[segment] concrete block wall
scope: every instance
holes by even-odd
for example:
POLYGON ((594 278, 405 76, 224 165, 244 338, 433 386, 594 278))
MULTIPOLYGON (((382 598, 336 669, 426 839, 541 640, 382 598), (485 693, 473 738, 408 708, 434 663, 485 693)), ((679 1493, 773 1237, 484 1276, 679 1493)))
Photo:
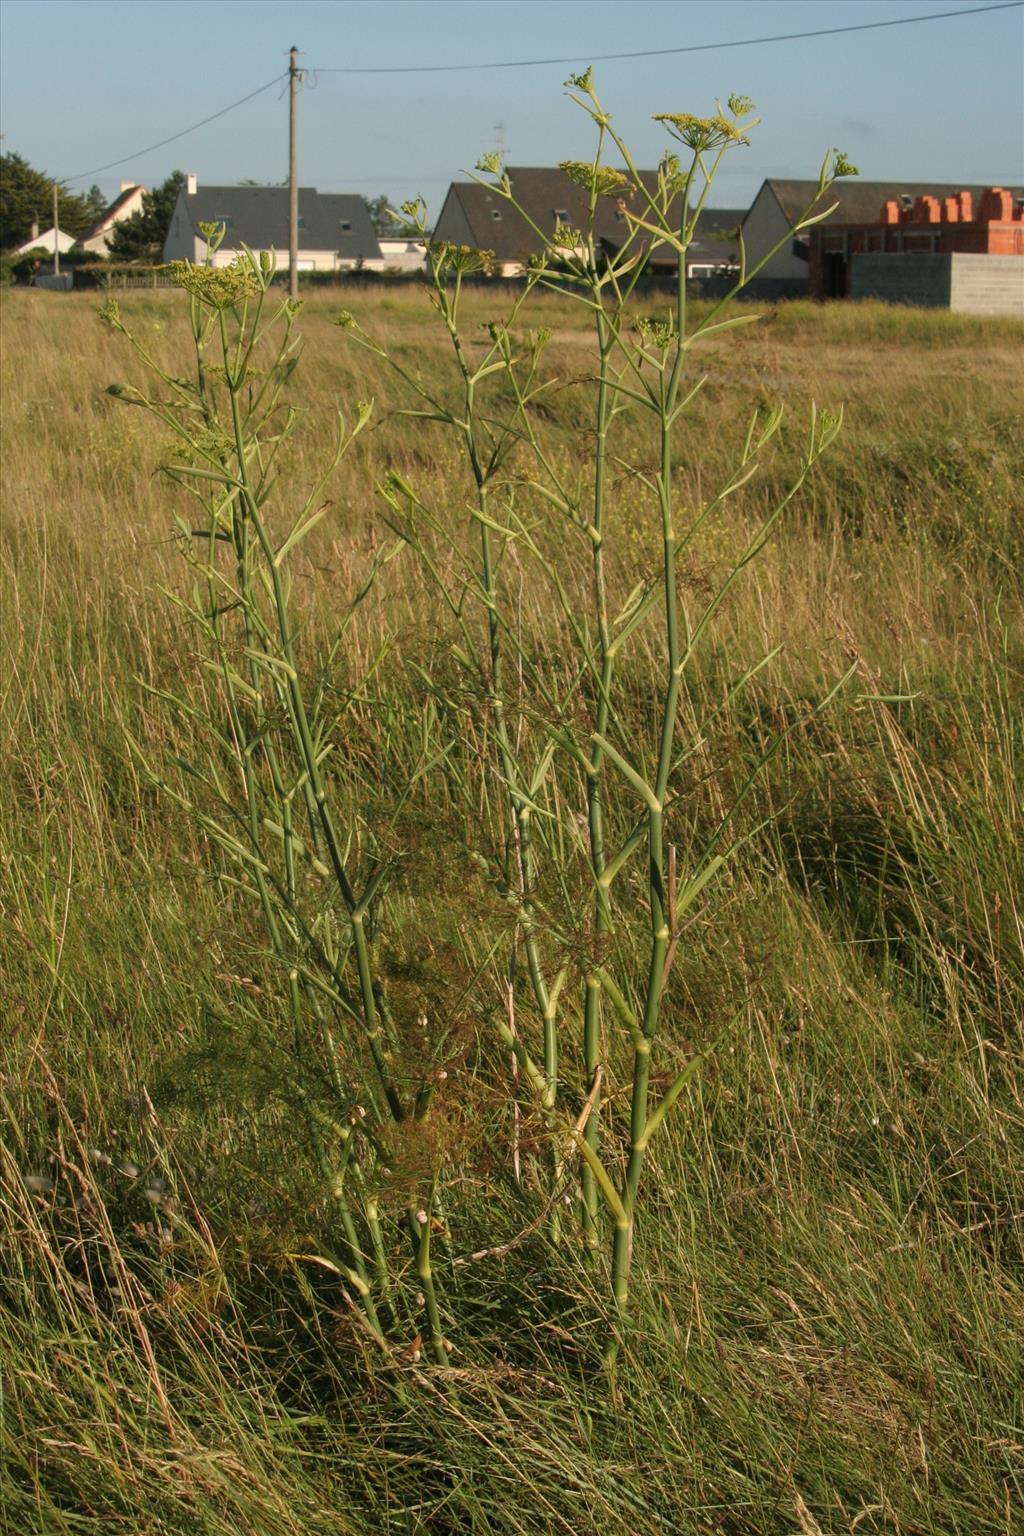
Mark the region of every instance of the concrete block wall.
POLYGON ((950 307, 955 311, 969 314, 1014 316, 1024 320, 1024 256, 955 253, 945 259, 951 261, 950 307))
POLYGON ((887 303, 942 308, 949 308, 951 295, 951 255, 941 253, 922 253, 861 252, 851 255, 849 295, 854 299, 877 299, 887 303))

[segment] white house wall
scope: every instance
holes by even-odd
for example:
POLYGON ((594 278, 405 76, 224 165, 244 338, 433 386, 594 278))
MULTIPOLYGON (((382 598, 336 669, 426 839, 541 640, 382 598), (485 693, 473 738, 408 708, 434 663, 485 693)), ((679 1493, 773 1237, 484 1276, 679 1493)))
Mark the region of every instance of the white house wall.
POLYGON ((389 239, 385 237, 379 239, 384 270, 407 272, 424 270, 426 261, 426 248, 424 242, 417 240, 389 239))
POLYGON ((79 242, 80 248, 100 256, 105 256, 109 250, 114 233, 118 224, 129 218, 136 212, 141 212, 145 188, 138 186, 132 196, 126 199, 117 210, 116 216, 104 227, 90 238, 79 242))
MULTIPOLYGON (((44 250, 52 256, 54 251, 54 230, 52 227, 43 231, 37 237, 31 237, 11 254, 17 256, 37 249, 44 250)), ((56 243, 62 255, 67 252, 75 245, 75 237, 60 229, 56 243)))
MULTIPOLYGON (((298 254, 297 267, 299 271, 338 271, 337 253, 333 251, 319 251, 302 249, 298 254)), ((210 264, 217 268, 228 267, 240 254, 239 249, 222 246, 213 255, 210 264)), ((252 253, 259 259, 264 253, 274 257, 279 272, 289 268, 289 251, 271 248, 267 253, 257 249, 252 253)), ((196 253, 193 260, 201 264, 207 264, 208 250, 204 242, 198 239, 195 241, 196 253)))
POLYGON ((107 254, 113 234, 113 226, 103 231, 87 240, 82 240, 78 242, 80 249, 102 257, 107 254))
MULTIPOLYGON (((350 272, 359 269, 369 271, 382 271, 385 265, 384 260, 373 258, 364 259, 361 264, 353 260, 340 259, 336 251, 301 249, 298 255, 297 270, 301 272, 350 272)), ((194 238, 194 251, 186 258, 197 264, 209 264, 216 268, 223 268, 231 265, 241 252, 237 249, 222 246, 209 258, 207 245, 200 238, 194 238)), ((289 270, 289 251, 272 248, 266 252, 259 249, 252 251, 258 260, 264 253, 274 257, 278 272, 289 270)))

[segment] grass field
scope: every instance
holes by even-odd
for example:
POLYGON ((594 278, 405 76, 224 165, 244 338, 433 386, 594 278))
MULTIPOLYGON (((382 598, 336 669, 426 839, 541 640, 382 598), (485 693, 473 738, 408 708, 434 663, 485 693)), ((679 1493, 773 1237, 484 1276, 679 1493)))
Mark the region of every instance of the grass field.
MULTIPOLYGON (((311 1145, 278 1086, 284 1007, 258 922, 218 879, 203 832, 149 785, 126 746, 126 731, 158 762, 182 751, 181 728, 143 685, 203 694, 194 636, 172 599, 188 590, 171 523, 185 499, 157 473, 168 434, 103 391, 142 372, 88 297, 4 292, 0 968, 3 979, 0 1522, 10 1532, 143 1536, 425 1533, 1007 1536, 1024 1528, 1024 495, 1024 326, 934 313, 788 303, 705 347, 707 378, 680 457, 679 495, 696 505, 732 463, 753 405, 792 407, 768 472, 735 496, 688 550, 679 586, 697 599, 721 580, 799 457, 806 402, 845 407, 845 430, 725 604, 679 708, 702 740, 672 836, 682 866, 775 735, 783 736, 738 815, 739 852, 691 911, 665 993, 667 1066, 722 1038, 663 1128, 646 1170, 629 1324, 610 1374, 604 1344, 614 1324, 606 1277, 569 1233, 557 1244, 510 1170, 510 1108, 495 1088, 487 1020, 497 982, 485 962, 495 897, 473 868, 473 838, 492 814, 472 732, 387 823, 404 873, 390 896, 381 963, 407 1012, 455 1021, 434 1156, 452 1170, 435 1268, 444 1274, 451 1370, 375 1353, 343 1301, 334 1269, 295 1258, 334 1253, 331 1209, 311 1145), (778 644, 779 653, 735 702, 713 714, 734 676, 778 644), (812 708, 852 668, 851 679, 822 714, 812 708)), ((376 414, 329 488, 331 507, 304 548, 294 576, 306 666, 390 538, 375 483, 395 469, 455 521, 465 501, 465 465, 437 428, 388 415, 402 400, 391 375, 331 324, 340 300, 320 292, 302 310, 303 360, 290 389, 307 414, 287 474, 307 482, 328 453, 336 406, 373 397, 376 414)), ((451 640, 408 549, 383 567, 330 674, 360 817, 375 827, 390 816, 391 778, 415 760, 428 708, 424 676, 448 679, 451 640)), ((411 368, 442 381, 447 362, 425 293, 346 292, 346 305, 411 368)), ((609 579, 620 601, 656 560, 656 538, 624 473, 609 495, 618 551, 609 579)), ((184 298, 165 291, 126 296, 121 311, 171 371, 189 366, 184 298)), ((509 564, 523 635, 557 678, 565 639, 547 587, 509 564)), ((551 296, 533 320, 552 329, 547 365, 569 386, 593 367, 570 307, 551 296)), ((548 396, 544 423, 559 463, 586 471, 588 435, 569 387, 548 396)), ((655 641, 638 644, 624 673, 637 722, 646 720, 660 662, 655 641)), ((611 1052, 606 1115, 612 1147, 625 1115, 611 1052)), ((481 325, 505 299, 482 288, 468 302, 481 325)), ((528 1105, 513 1128, 528 1165, 533 1130, 528 1105)), ((584 588, 587 571, 565 547, 564 582, 584 588)))

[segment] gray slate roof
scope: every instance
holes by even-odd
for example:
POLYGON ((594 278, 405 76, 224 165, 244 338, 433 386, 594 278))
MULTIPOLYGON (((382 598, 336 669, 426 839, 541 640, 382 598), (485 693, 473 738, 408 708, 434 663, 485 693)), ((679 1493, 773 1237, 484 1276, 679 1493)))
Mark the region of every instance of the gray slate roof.
MULTIPOLYGON (((504 262, 520 261, 540 251, 542 243, 528 221, 490 188, 474 182, 452 182, 433 233, 434 241, 451 240, 494 252, 497 259, 504 262)), ((559 222, 580 228, 587 219, 588 194, 557 167, 508 167, 514 197, 540 231, 549 236, 559 222)), ((736 229, 746 210, 709 210, 704 211, 690 259, 727 261, 730 246, 707 238, 716 229, 736 229)), ((613 196, 598 199, 594 228, 597 240, 609 247, 619 247, 628 234, 628 226, 613 196)), ((638 174, 650 189, 655 185, 657 172, 643 171, 638 174)))
MULTIPOLYGON (((286 251, 289 244, 289 188, 201 185, 190 195, 182 187, 173 218, 187 217, 197 235, 199 224, 230 220, 224 242, 226 250, 243 243, 256 250, 275 248, 286 251)), ((380 248, 367 211, 361 197, 349 194, 323 194, 311 187, 299 187, 299 251, 336 251, 342 260, 380 259, 380 248)))
MULTIPOLYGON (((826 194, 819 207, 823 209, 838 201, 839 206, 829 220, 830 226, 836 224, 875 223, 880 217, 883 204, 907 194, 913 198, 926 195, 942 199, 966 190, 972 192, 975 202, 991 183, 980 185, 962 183, 925 183, 910 181, 868 181, 858 179, 838 183, 826 194)), ((817 181, 767 178, 761 190, 770 189, 791 225, 806 208, 817 188, 817 181)), ((1015 189, 1015 195, 1020 195, 1020 189, 1015 189)))

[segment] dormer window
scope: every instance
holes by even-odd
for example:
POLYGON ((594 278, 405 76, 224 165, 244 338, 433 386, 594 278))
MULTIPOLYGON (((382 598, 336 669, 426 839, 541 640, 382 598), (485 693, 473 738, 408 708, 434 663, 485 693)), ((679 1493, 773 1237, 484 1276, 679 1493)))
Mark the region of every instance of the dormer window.
POLYGON ((555 208, 554 213, 555 225, 568 225, 570 218, 569 211, 563 208, 555 208))
POLYGON ((299 216, 297 222, 297 227, 300 229, 306 229, 306 222, 303 216, 299 216))
POLYGON ((352 227, 350 219, 341 219, 339 222, 339 227, 342 232, 351 232, 352 227))

